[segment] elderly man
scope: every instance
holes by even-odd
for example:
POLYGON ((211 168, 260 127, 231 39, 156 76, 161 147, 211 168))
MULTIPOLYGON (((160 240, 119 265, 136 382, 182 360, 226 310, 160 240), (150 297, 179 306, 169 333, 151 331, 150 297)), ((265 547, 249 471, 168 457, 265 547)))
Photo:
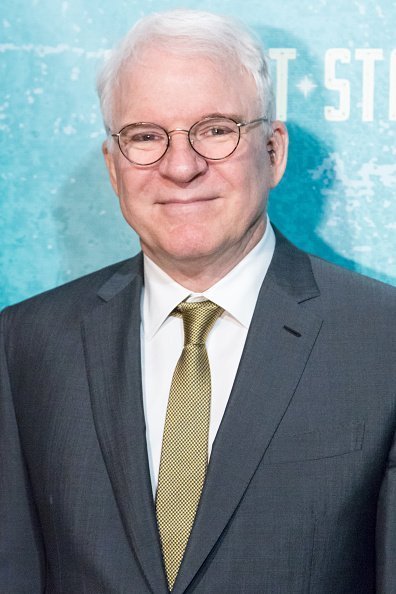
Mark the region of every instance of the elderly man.
POLYGON ((2 316, 0 442, 1 450, 1 522, 0 589, 2 593, 126 594, 163 593, 390 594, 396 593, 396 371, 395 290, 343 270, 301 252, 270 226, 266 213, 268 194, 285 172, 288 136, 284 124, 272 119, 272 96, 267 66, 259 45, 244 28, 225 18, 203 12, 177 11, 146 17, 133 28, 105 66, 97 83, 108 136, 103 149, 112 184, 126 219, 140 237, 142 254, 5 310, 2 316))

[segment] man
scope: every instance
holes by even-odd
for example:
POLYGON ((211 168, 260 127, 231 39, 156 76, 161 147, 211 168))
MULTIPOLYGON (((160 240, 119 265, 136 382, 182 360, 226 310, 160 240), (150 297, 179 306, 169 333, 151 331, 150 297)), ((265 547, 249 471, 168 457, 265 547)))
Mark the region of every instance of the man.
POLYGON ((271 227, 266 216, 268 193, 280 180, 286 165, 287 133, 282 122, 273 121, 271 91, 266 63, 259 46, 242 27, 215 15, 191 11, 177 11, 146 17, 129 34, 102 71, 98 85, 108 137, 103 148, 112 183, 127 222, 139 233, 143 254, 7 309, 2 314, 1 481, 1 522, 0 591, 4 593, 173 593, 357 594, 396 593, 396 373, 395 290, 302 253, 271 227))

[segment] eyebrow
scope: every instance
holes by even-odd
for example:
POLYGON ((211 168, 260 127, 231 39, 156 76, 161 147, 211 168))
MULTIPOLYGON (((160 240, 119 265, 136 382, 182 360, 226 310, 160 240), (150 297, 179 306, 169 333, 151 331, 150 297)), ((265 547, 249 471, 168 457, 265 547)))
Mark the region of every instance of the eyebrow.
POLYGON ((241 116, 240 114, 232 113, 216 112, 211 113, 202 115, 200 119, 212 118, 221 117, 226 117, 234 120, 238 122, 243 122, 244 120, 241 116))

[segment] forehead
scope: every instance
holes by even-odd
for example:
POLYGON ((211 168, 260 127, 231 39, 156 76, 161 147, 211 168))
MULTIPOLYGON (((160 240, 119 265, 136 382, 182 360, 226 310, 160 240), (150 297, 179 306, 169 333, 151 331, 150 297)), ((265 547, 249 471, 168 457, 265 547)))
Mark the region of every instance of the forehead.
POLYGON ((202 117, 216 113, 242 118, 255 117, 258 111, 257 89, 252 75, 234 60, 218 58, 214 59, 201 54, 193 55, 183 55, 153 47, 148 48, 120 72, 118 84, 113 97, 114 118, 118 126, 135 121, 152 121, 165 125, 190 125, 202 117))

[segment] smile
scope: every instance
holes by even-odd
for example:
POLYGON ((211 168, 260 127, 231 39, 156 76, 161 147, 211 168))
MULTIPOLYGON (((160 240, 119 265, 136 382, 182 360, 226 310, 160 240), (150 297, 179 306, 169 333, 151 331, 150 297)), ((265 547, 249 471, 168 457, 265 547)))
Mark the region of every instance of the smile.
POLYGON ((160 204, 166 206, 188 206, 206 203, 211 202, 219 198, 215 196, 213 197, 195 197, 187 199, 171 199, 158 202, 160 204))

